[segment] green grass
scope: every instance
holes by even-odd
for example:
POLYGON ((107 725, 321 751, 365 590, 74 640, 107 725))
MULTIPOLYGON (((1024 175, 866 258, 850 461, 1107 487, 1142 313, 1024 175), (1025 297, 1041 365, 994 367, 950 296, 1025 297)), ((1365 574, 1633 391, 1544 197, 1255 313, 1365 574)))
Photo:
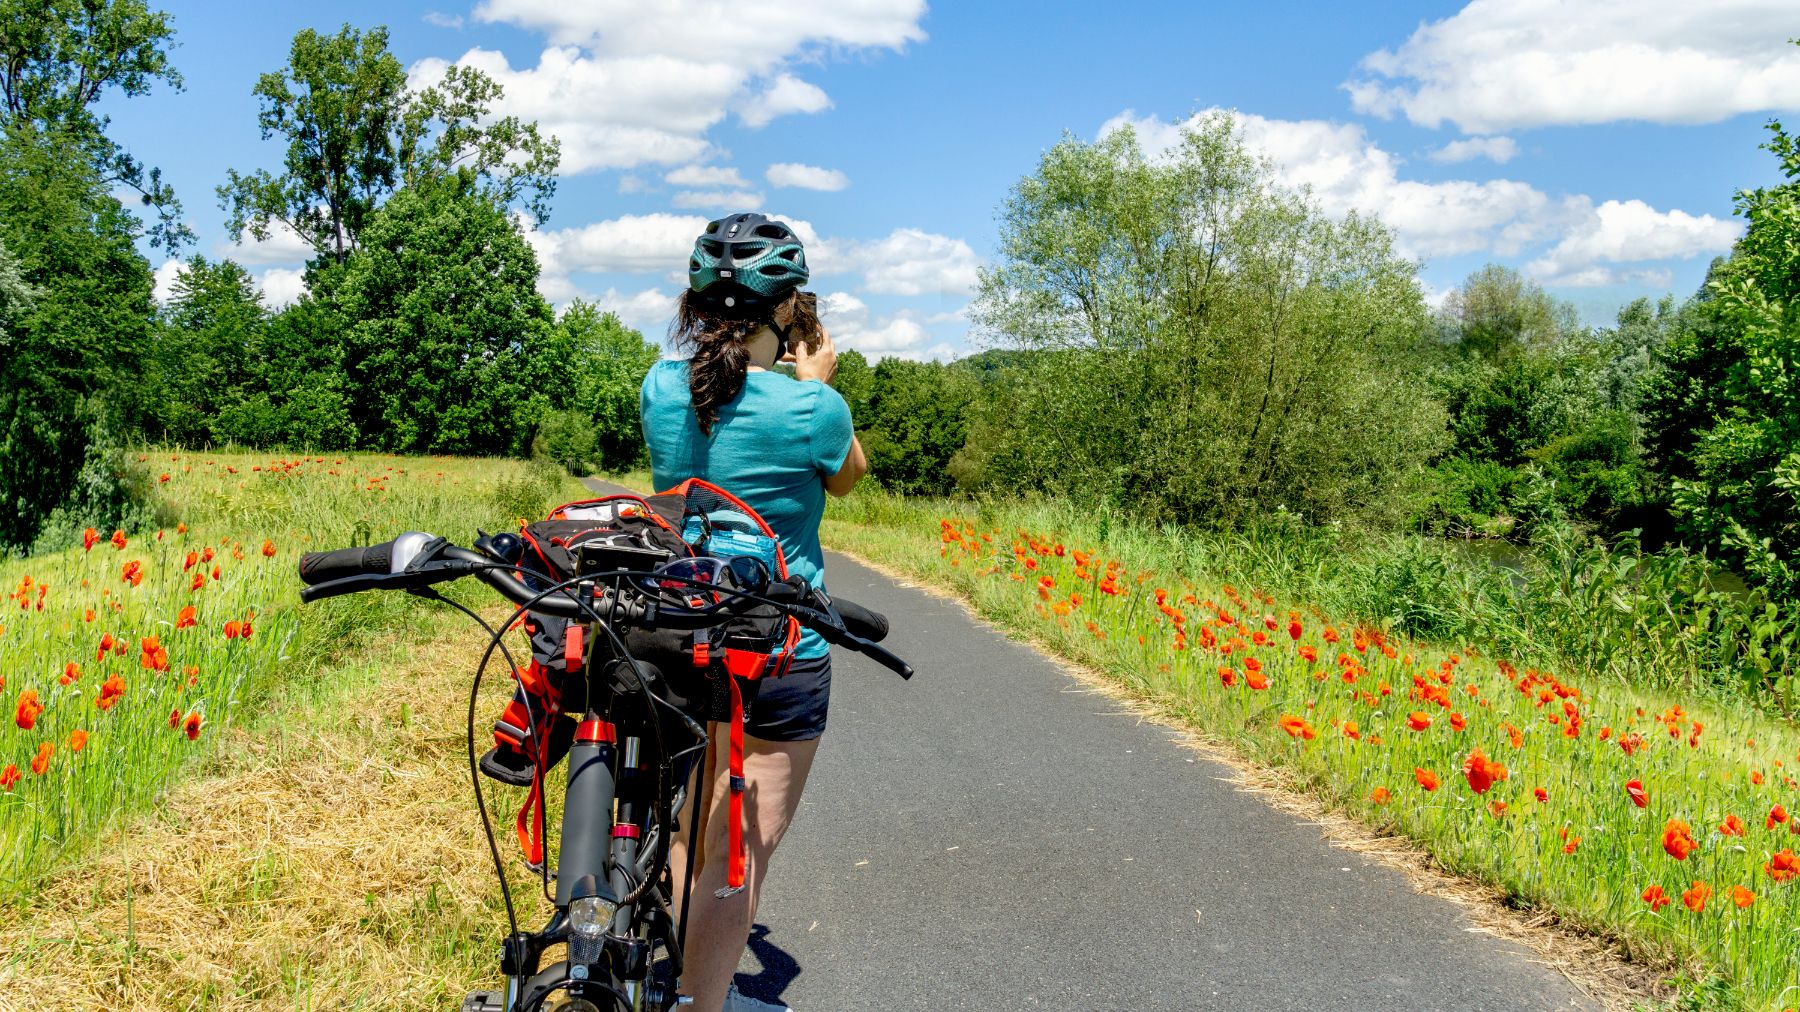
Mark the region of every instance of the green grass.
POLYGON ((1365 546, 1324 553, 1294 539, 1143 529, 1052 502, 979 504, 915 501, 862 490, 828 510, 824 541, 965 594, 980 612, 1110 676, 1180 718, 1279 770, 1335 808, 1424 844, 1448 870, 1495 885, 1518 904, 1552 910, 1569 923, 1619 940, 1634 957, 1693 979, 1708 1007, 1783 1008, 1800 1004, 1800 880, 1778 881, 1781 855, 1800 847, 1793 823, 1765 825, 1773 806, 1800 807, 1793 769, 1800 760, 1800 733, 1705 669, 1658 670, 1658 664, 1691 662, 1718 646, 1643 641, 1655 628, 1618 622, 1602 610, 1643 619, 1626 595, 1646 592, 1628 580, 1601 582, 1573 554, 1526 578, 1551 581, 1551 588, 1524 594, 1435 561, 1414 581, 1382 579, 1404 568, 1365 546), (1508 636, 1484 636, 1469 617, 1504 600, 1558 613, 1511 616, 1508 636), (1472 581, 1461 619, 1424 621, 1408 610, 1456 599, 1441 587, 1450 578, 1472 581), (1463 769, 1477 748, 1509 775, 1478 793, 1463 769), (1678 861, 1663 844, 1674 819, 1688 824, 1695 848, 1678 861), (1568 641, 1583 642, 1594 664, 1556 663, 1568 641), (1713 890, 1701 912, 1688 910, 1682 896, 1698 882, 1713 890), (1719 830, 1729 815, 1746 823, 1742 837, 1719 830), (1659 886, 1672 903, 1654 907, 1642 895, 1659 886), (1648 792, 1642 808, 1626 792, 1634 779, 1648 792), (1734 886, 1755 893, 1747 908, 1732 902, 1734 886), (1628 754, 1618 742, 1635 732, 1644 742, 1628 754), (1425 790, 1414 770, 1435 774, 1438 788, 1425 790), (1249 687, 1252 659, 1268 687, 1249 687), (1510 643, 1525 647, 1521 658, 1492 649, 1510 643), (1413 712, 1430 719, 1422 731, 1410 729, 1413 712), (1413 636, 1420 628, 1464 635, 1413 636))
POLYGON ((138 460, 158 477, 156 514, 169 518, 165 529, 132 533, 117 548, 104 531, 94 546, 0 564, 0 584, 14 593, 0 617, 0 697, 8 706, 0 731, 0 773, 19 778, 0 794, 0 892, 18 902, 29 898, 35 884, 69 865, 110 825, 150 806, 183 766, 206 753, 220 729, 244 721, 279 684, 324 676, 382 634, 416 619, 415 603, 390 594, 331 600, 301 612, 294 566, 301 552, 387 539, 406 529, 431 530, 465 542, 478 526, 506 529, 523 517, 540 517, 551 499, 581 494, 572 478, 516 461, 336 455, 295 458, 153 449, 138 460), (248 622, 250 635, 228 636, 228 622, 239 630, 248 622), (27 693, 44 708, 28 717, 27 693), (192 741, 186 731, 190 719, 200 724, 192 741), (115 645, 102 655, 104 637, 115 645))

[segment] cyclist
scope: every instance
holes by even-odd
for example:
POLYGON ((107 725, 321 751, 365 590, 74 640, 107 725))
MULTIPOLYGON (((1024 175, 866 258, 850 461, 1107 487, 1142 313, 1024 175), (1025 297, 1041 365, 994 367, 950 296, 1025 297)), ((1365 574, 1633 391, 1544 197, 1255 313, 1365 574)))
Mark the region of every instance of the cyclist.
MULTIPOLYGON (((695 241, 689 264, 689 287, 679 299, 670 336, 687 360, 658 362, 641 387, 640 416, 656 488, 670 487, 686 477, 699 477, 730 491, 763 517, 778 536, 790 572, 822 587, 823 561, 818 532, 827 494, 846 496, 868 469, 846 402, 828 383, 836 369, 835 349, 801 288, 809 278, 803 245, 790 226, 757 213, 738 213, 711 222, 695 241), (792 363, 794 379, 774 369, 777 362, 792 363)), ((699 1012, 777 1008, 739 995, 731 980, 746 944, 770 858, 795 815, 826 721, 831 672, 827 643, 807 630, 784 677, 764 680, 746 713, 744 773, 748 783, 744 808, 748 866, 745 890, 719 898, 726 876, 726 769, 716 758, 688 923, 683 989, 699 1012)), ((684 867, 685 853, 677 849, 670 867, 684 867)), ((681 823, 690 830, 695 821, 691 804, 681 823)))

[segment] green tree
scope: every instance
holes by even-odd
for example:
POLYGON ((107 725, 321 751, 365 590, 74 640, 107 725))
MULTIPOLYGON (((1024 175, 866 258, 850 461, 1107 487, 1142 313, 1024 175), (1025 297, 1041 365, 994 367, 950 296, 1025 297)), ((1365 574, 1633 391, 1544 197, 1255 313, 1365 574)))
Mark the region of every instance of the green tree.
POLYGON ((489 110, 502 93, 500 86, 476 69, 451 66, 436 84, 409 90, 405 70, 389 50, 385 26, 363 32, 345 24, 334 36, 303 29, 293 38, 287 67, 261 76, 253 91, 262 104, 258 122, 264 138, 283 136, 288 143, 282 172, 228 170, 228 180, 217 191, 233 235, 267 239, 273 222, 282 222, 312 245, 321 258, 340 265, 360 246, 362 232, 379 206, 398 189, 456 180, 462 189, 476 191, 505 206, 520 199, 540 223, 547 219, 558 155, 557 143, 515 117, 492 117, 489 110))
POLYGON ((400 190, 366 221, 358 250, 347 263, 332 306, 346 326, 342 371, 346 378, 351 421, 363 446, 396 452, 524 454, 542 417, 556 406, 568 380, 572 363, 553 338, 552 311, 536 290, 536 257, 503 207, 484 194, 452 180, 446 184, 400 190))
POLYGON ((1398 507, 1402 484, 1443 443, 1444 417, 1418 376, 1417 360, 1427 318, 1413 265, 1394 254, 1390 235, 1379 223, 1354 215, 1338 221, 1274 182, 1270 165, 1250 155, 1229 116, 1215 116, 1185 130, 1181 143, 1163 159, 1148 159, 1128 129, 1091 144, 1067 138, 1045 154, 1037 171, 1019 183, 1002 209, 998 262, 983 275, 975 320, 1000 343, 1042 352, 996 393, 976 427, 992 444, 983 472, 1009 486, 1101 494, 1150 515, 1230 522, 1281 506, 1321 520, 1391 511, 1398 507))
POLYGON ((855 349, 843 349, 838 354, 836 372, 830 383, 845 400, 850 410, 853 421, 860 426, 869 415, 869 406, 875 384, 874 371, 863 354, 855 349))
POLYGON ((137 190, 144 204, 156 207, 158 216, 150 231, 151 242, 172 252, 194 237, 181 218, 182 207, 156 168, 146 167, 105 134, 110 119, 94 110, 99 100, 113 89, 127 96, 145 95, 159 80, 180 91, 183 81, 168 57, 174 33, 168 13, 152 10, 141 0, 0 0, 0 129, 19 129, 59 136, 79 150, 104 183, 137 190))
POLYGON ((331 302, 309 294, 270 318, 252 333, 252 342, 245 356, 252 377, 221 409, 212 423, 215 438, 261 447, 288 446, 326 450, 349 449, 359 445, 359 433, 351 418, 350 383, 345 371, 347 323, 331 302))
MULTIPOLYGON (((660 358, 660 348, 621 322, 617 316, 581 299, 566 307, 557 322, 553 339, 558 346, 558 354, 572 364, 567 400, 553 399, 558 408, 566 404, 591 434, 592 446, 586 459, 599 466, 621 470, 639 464, 646 456, 638 412, 638 393, 650 368, 660 358)), ((568 444, 579 449, 580 438, 568 444)))
POLYGON ((21 124, 0 133, 0 239, 17 261, 18 276, 37 293, 28 308, 17 312, 7 327, 5 355, 0 355, 0 545, 30 546, 49 513, 66 502, 84 466, 99 477, 85 484, 79 509, 101 521, 123 501, 117 490, 103 487, 114 451, 102 434, 122 434, 145 394, 138 379, 152 317, 150 266, 136 248, 140 224, 109 192, 109 186, 80 140, 21 124))
POLYGON ((1540 286, 1507 267, 1490 264, 1478 270, 1448 296, 1436 316, 1441 335, 1463 354, 1493 360, 1524 350, 1545 350, 1580 330, 1573 306, 1549 295, 1540 286))
POLYGON ((1693 445, 1683 453, 1693 476, 1674 480, 1673 508, 1685 533, 1737 563, 1749 577, 1794 595, 1800 590, 1800 498, 1800 140, 1777 121, 1769 124, 1771 138, 1763 147, 1777 157, 1785 183, 1738 193, 1737 210, 1749 223, 1728 261, 1716 267, 1707 289, 1722 332, 1708 336, 1724 345, 1715 362, 1688 358, 1700 371, 1718 372, 1712 423, 1697 430, 1693 445))
POLYGON ((969 370, 956 366, 889 358, 876 365, 866 413, 861 418, 853 414, 872 473, 886 488, 907 494, 948 494, 954 485, 949 466, 952 458, 966 443, 969 427, 969 407, 980 390, 980 380, 969 370))
POLYGON ((184 265, 175 278, 172 297, 161 313, 149 358, 146 430, 157 438, 191 446, 216 441, 215 421, 220 412, 243 397, 247 386, 255 386, 253 358, 267 314, 251 277, 233 261, 210 262, 197 254, 184 265))

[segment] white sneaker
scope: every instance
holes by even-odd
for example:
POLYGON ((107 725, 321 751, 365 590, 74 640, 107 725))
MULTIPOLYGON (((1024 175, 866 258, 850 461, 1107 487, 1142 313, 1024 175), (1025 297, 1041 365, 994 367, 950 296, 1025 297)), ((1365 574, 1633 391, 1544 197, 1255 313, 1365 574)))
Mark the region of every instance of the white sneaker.
POLYGON ((729 988, 722 1012, 793 1012, 788 1006, 773 1004, 742 994, 733 983, 729 988))

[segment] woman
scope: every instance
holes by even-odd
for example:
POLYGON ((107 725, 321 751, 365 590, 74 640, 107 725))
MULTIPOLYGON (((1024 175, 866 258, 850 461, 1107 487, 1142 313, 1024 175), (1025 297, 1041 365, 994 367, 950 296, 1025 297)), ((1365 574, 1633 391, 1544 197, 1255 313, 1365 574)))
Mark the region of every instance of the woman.
MULTIPOLYGON (((826 495, 846 496, 868 469, 844 399, 826 384, 836 369, 835 349, 799 290, 809 277, 803 246, 789 227, 758 214, 737 214, 711 222, 695 242, 689 266, 690 289, 680 298, 671 337, 678 349, 692 353, 686 361, 662 361, 652 368, 641 387, 640 415, 657 489, 671 487, 687 477, 703 478, 737 496, 763 517, 779 538, 789 572, 822 587, 823 561, 818 532, 826 495), (795 378, 773 370, 777 362, 792 362, 795 378)), ((744 827, 748 864, 745 890, 719 899, 726 875, 726 771, 717 760, 693 891, 682 990, 699 1010, 773 1008, 737 995, 730 983, 748 937, 770 858, 793 818, 825 725, 830 682, 829 647, 809 630, 797 646, 787 675, 764 681, 746 713, 744 827)), ((685 848, 677 847, 670 867, 685 867, 685 848)), ((681 823, 690 829, 695 821, 690 806, 681 823)))

